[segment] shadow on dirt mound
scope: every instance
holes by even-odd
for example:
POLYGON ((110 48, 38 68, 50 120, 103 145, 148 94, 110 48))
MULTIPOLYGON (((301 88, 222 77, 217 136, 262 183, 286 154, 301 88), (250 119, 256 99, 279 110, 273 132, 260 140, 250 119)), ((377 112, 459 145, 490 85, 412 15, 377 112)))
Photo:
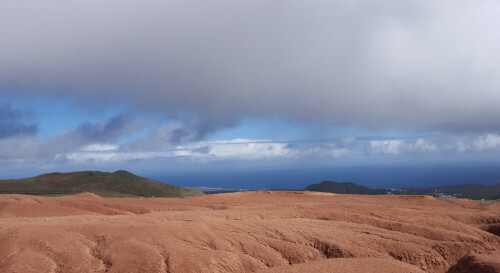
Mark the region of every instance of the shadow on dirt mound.
POLYGON ((500 260, 498 260, 498 256, 481 255, 477 256, 466 256, 461 259, 453 266, 446 273, 500 273, 500 260))

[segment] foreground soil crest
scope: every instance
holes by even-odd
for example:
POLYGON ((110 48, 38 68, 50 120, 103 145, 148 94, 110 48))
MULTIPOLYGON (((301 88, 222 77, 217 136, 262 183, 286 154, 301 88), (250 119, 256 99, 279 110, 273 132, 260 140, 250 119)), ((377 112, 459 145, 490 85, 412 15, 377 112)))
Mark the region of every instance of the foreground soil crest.
POLYGON ((440 199, 422 196, 374 196, 340 195, 306 192, 247 192, 202 196, 184 199, 157 198, 153 199, 101 198, 90 193, 63 197, 41 197, 21 195, 0 195, 0 272, 250 272, 500 272, 500 203, 475 201, 462 199, 440 199))

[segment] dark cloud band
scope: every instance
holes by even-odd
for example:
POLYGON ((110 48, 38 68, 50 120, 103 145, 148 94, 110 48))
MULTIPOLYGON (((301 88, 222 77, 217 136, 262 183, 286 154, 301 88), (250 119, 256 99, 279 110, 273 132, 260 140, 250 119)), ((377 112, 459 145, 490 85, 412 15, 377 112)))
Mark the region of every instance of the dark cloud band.
POLYGON ((27 114, 21 110, 14 108, 9 104, 0 105, 0 139, 12 137, 22 135, 35 135, 39 128, 35 125, 28 123, 26 119, 27 114))
POLYGON ((22 90, 29 93, 64 95, 85 99, 89 103, 123 101, 145 108, 168 112, 190 112, 209 127, 232 124, 242 116, 274 116, 332 124, 356 124, 369 128, 398 127, 450 130, 496 130, 500 129, 499 54, 500 42, 496 13, 500 8, 498 1, 398 1, 394 0, 378 1, 273 1, 265 0, 237 2, 227 0, 205 1, 198 0, 178 1, 102 1, 98 4, 87 1, 61 1, 53 0, 29 4, 14 0, 0 2, 0 31, 2 38, 0 53, 0 91, 22 90))

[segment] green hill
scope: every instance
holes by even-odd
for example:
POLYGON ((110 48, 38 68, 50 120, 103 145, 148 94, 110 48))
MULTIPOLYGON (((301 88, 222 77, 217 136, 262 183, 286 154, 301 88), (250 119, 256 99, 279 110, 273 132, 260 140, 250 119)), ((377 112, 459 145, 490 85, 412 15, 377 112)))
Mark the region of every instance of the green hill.
POLYGON ((371 195, 386 194, 385 190, 374 189, 368 188, 363 186, 348 182, 341 182, 343 183, 328 181, 323 181, 322 183, 309 185, 305 190, 310 191, 327 192, 331 193, 348 194, 367 194, 371 195))
POLYGON ((24 179, 0 180, 0 194, 22 194, 45 195, 75 194, 85 192, 90 192, 103 197, 186 197, 204 194, 197 190, 175 186, 155 181, 135 175, 129 172, 120 170, 113 173, 94 171, 89 171, 65 173, 51 173, 24 179))

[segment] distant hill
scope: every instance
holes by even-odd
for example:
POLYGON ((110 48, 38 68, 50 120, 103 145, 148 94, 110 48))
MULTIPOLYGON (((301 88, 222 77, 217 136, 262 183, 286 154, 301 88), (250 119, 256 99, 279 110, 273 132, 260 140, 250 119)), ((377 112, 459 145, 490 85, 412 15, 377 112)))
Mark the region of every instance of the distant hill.
POLYGON ((0 180, 0 194, 22 194, 45 195, 77 194, 83 192, 90 192, 103 197, 186 197, 204 194, 197 190, 175 186, 159 182, 138 176, 126 171, 121 170, 113 173, 94 171, 89 171, 65 173, 50 173, 26 179, 0 180))
POLYGON ((345 182, 341 183, 329 181, 323 181, 322 183, 310 185, 304 190, 344 194, 356 194, 377 195, 384 194, 407 195, 429 195, 444 198, 468 198, 478 200, 482 199, 489 200, 493 200, 500 199, 500 184, 490 185, 467 184, 447 186, 428 188, 412 188, 390 189, 373 189, 352 183, 345 182))
POLYGON ((431 195, 439 197, 444 197, 467 198, 479 200, 481 199, 492 200, 500 199, 500 183, 498 184, 490 185, 470 184, 466 184, 447 186, 428 188, 420 189, 422 188, 412 189, 400 189, 399 191, 403 194, 422 194, 431 195))
POLYGON ((323 181, 322 183, 309 185, 305 190, 310 191, 327 192, 331 193, 348 194, 362 194, 375 195, 386 194, 385 190, 374 189, 368 188, 363 186, 348 182, 343 182, 323 181))

